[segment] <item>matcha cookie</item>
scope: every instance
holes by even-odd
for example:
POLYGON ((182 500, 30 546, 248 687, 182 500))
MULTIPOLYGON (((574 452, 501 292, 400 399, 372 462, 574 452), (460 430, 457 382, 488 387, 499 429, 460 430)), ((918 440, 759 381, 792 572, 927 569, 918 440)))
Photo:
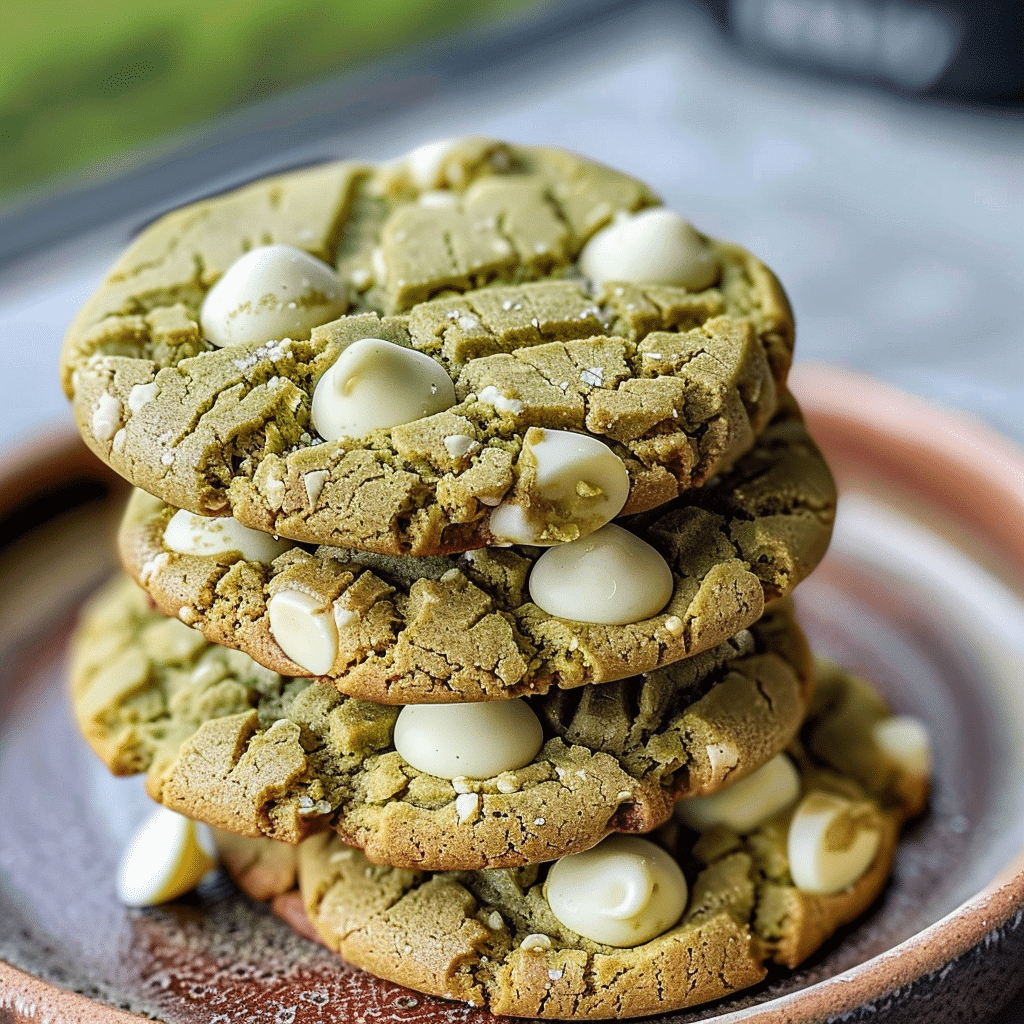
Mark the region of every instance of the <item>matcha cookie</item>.
MULTIPOLYGON (((746 808, 752 822, 739 830, 717 821, 702 833, 676 823, 650 836, 681 865, 686 897, 683 915, 655 937, 628 947, 584 937, 561 919, 579 917, 590 928, 586 907, 620 903, 638 865, 614 845, 632 837, 607 840, 582 861, 569 857, 569 872, 547 864, 493 871, 432 873, 374 866, 335 836, 316 836, 301 845, 295 860, 285 851, 275 874, 256 875, 282 915, 306 932, 292 895, 281 895, 297 871, 307 914, 322 941, 352 962, 384 978, 433 994, 486 1006, 494 1013, 561 1019, 591 1019, 655 1014, 716 999, 763 980, 773 963, 793 967, 808 958, 836 929, 860 915, 882 891, 891 868, 898 829, 907 817, 923 808, 928 786, 928 767, 913 750, 878 739, 895 720, 866 685, 839 670, 827 669, 801 740, 782 759, 792 787, 764 811, 746 808), (610 894, 592 854, 618 853, 617 889, 610 894), (575 908, 566 902, 566 877, 585 894, 575 908)), ((237 847, 224 863, 245 863, 237 847)), ((663 885, 651 907, 667 899, 663 885)))
POLYGON ((236 651, 209 644, 195 631, 158 613, 134 585, 122 578, 92 601, 75 637, 71 676, 73 702, 81 731, 115 774, 146 772, 149 795, 172 809, 230 832, 297 842, 308 834, 331 828, 374 860, 407 866, 468 869, 529 863, 587 849, 612 832, 645 832, 665 822, 679 796, 712 793, 728 781, 749 773, 783 749, 796 733, 810 700, 810 658, 787 603, 774 607, 761 621, 713 650, 643 676, 576 691, 557 691, 525 701, 395 708, 349 698, 317 680, 281 678, 236 651), (499 716, 509 711, 517 717, 511 727, 499 716), (416 714, 422 710, 434 716, 424 723, 416 714))
POLYGON ((166 614, 178 616, 217 643, 238 648, 283 675, 321 675, 352 696, 392 704, 499 699, 617 679, 662 666, 715 646, 758 619, 766 602, 786 595, 812 570, 828 547, 836 494, 829 471, 788 399, 786 407, 734 469, 663 508, 622 523, 635 532, 627 537, 612 523, 584 540, 556 548, 495 548, 436 558, 389 557, 323 547, 312 551, 242 529, 231 519, 198 519, 140 493, 133 498, 119 537, 122 562, 166 614), (586 560, 602 554, 598 542, 609 536, 637 547, 607 552, 608 574, 586 560), (614 600, 607 600, 607 577, 618 579, 614 600), (580 564, 563 562, 579 549, 584 554, 580 564))
POLYGON ((128 480, 180 508, 207 515, 231 515, 252 528, 302 541, 393 554, 439 555, 502 542, 556 543, 580 537, 615 516, 651 509, 711 477, 745 451, 772 414, 792 356, 793 322, 785 297, 771 272, 745 250, 700 236, 636 180, 561 151, 466 139, 381 167, 341 163, 273 178, 168 215, 139 236, 70 327, 62 355, 63 381, 82 435, 93 450, 128 480))

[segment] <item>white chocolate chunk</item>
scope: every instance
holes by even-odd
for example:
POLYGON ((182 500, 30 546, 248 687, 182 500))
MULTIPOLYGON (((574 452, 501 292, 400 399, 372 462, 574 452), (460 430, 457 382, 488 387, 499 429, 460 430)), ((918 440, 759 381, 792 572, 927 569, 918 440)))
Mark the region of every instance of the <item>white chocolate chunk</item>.
POLYGON ((246 527, 231 517, 208 517, 196 515, 185 510, 179 510, 171 517, 164 530, 163 542, 165 547, 181 554, 200 556, 207 556, 238 552, 245 559, 269 564, 279 555, 293 546, 292 542, 276 539, 260 531, 246 527))
POLYGON ((458 818, 460 824, 464 823, 469 820, 476 817, 480 807, 481 799, 480 795, 476 793, 468 793, 458 795, 455 800, 455 807, 458 818))
POLYGON ((306 492, 309 505, 311 509, 315 507, 322 493, 325 484, 330 474, 328 470, 314 470, 308 472, 303 475, 303 482, 306 492))
POLYGON ((583 248, 579 260, 582 273, 597 284, 611 281, 682 286, 695 292, 713 285, 719 274, 718 262, 707 244, 688 222, 673 211, 664 207, 647 208, 633 215, 623 215, 595 234, 583 248))
POLYGON ((685 624, 679 616, 673 615, 666 618, 663 625, 667 632, 672 636, 677 638, 682 636, 685 629, 685 624))
POLYGON ((104 391, 100 396, 91 419, 91 429, 94 436, 99 440, 105 441, 110 440, 121 426, 123 410, 120 400, 104 391))
POLYGON ((797 808, 790 825, 787 844, 790 873, 797 888, 809 893, 823 895, 837 893, 847 888, 860 878, 873 861, 881 841, 879 829, 871 818, 868 805, 855 803, 843 797, 820 791, 814 791, 805 796, 797 808))
POLYGON ((147 384, 137 384, 132 387, 128 397, 128 407, 132 414, 137 413, 143 406, 157 397, 160 391, 160 386, 155 380, 147 384))
POLYGON ((540 519, 528 516, 520 505, 511 502, 499 506, 491 513, 489 528, 496 541, 529 544, 545 544, 544 504, 555 505, 561 522, 578 525, 583 536, 606 524, 622 509, 629 495, 630 480, 624 463, 607 445, 590 435, 566 431, 534 428, 527 432, 521 458, 534 467, 533 493, 539 501, 540 519))
POLYGON ((394 426, 437 413, 454 406, 456 400, 454 384, 442 366, 426 354, 379 339, 363 337, 346 347, 317 383, 312 400, 312 418, 318 433, 327 441, 342 437, 361 438, 374 429, 394 426))
POLYGON ((443 442, 446 449, 450 457, 454 459, 461 459, 481 446, 474 438, 467 435, 457 434, 444 437, 443 442))
POLYGON ((482 389, 478 395, 478 400, 493 407, 499 412, 507 412, 517 416, 525 407, 522 401, 501 392, 493 385, 488 385, 482 389))
POLYGON ((306 339, 314 327, 330 322, 343 313, 347 305, 344 285, 331 267, 300 249, 278 244, 255 248, 236 260, 207 293, 200 310, 200 321, 205 337, 218 347, 245 344, 260 344, 285 338, 306 339))
POLYGON ((406 705, 399 714, 394 729, 394 744, 401 756, 413 767, 425 773, 447 779, 462 777, 478 779, 490 778, 530 763, 543 745, 543 732, 540 720, 524 700, 515 700, 471 703, 406 705))
POLYGON ((589 851, 561 858, 552 865, 543 891, 554 915, 567 927, 587 938, 616 947, 633 947, 651 940, 671 928, 681 917, 688 899, 688 886, 679 865, 664 849, 647 840, 619 835, 609 837, 589 851))
POLYGON ((886 755, 907 771, 918 776, 925 777, 930 776, 932 761, 930 739, 924 724, 917 718, 910 716, 893 716, 876 723, 872 731, 875 742, 882 751, 886 755))
POLYGON ((689 827, 704 832, 720 824, 742 835, 751 832, 769 818, 795 801, 800 793, 799 776, 791 760, 785 754, 780 754, 746 777, 711 795, 687 798, 678 802, 675 807, 676 816, 689 827))
POLYGON ((447 159, 460 143, 460 139, 452 138, 439 140, 419 146, 408 154, 405 159, 406 167, 413 184, 420 190, 433 189, 445 183, 444 166, 447 159))
POLYGON ((312 674, 319 675, 327 673, 333 665, 338 649, 338 627, 331 607, 324 607, 322 603, 310 595, 297 590, 282 590, 270 598, 268 605, 270 632, 286 656, 312 674))
POLYGON ((541 609, 553 616, 584 622, 619 625, 641 621, 657 614, 670 600, 674 587, 672 572, 662 556, 651 546, 617 525, 608 524, 587 537, 548 549, 534 564, 529 580, 530 597, 541 609))
POLYGON ((405 169, 414 186, 419 190, 428 190, 448 186, 460 187, 465 181, 465 173, 461 164, 451 162, 450 158, 459 148, 469 141, 471 137, 463 137, 437 140, 420 146, 408 153, 404 159, 405 169))
POLYGON ((146 820, 135 833, 125 850, 118 866, 116 887, 120 902, 133 907, 152 906, 175 899, 194 888, 217 863, 214 844, 208 828, 164 807, 158 807, 146 820))

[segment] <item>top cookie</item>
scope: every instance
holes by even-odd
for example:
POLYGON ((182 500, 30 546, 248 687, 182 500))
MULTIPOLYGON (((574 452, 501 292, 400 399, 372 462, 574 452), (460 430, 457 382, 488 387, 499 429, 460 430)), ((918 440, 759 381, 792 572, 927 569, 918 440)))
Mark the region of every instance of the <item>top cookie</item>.
POLYGON ((205 515, 233 515, 245 525, 294 539, 385 553, 438 554, 504 542, 552 544, 586 535, 614 516, 654 508, 734 462, 771 416, 790 361, 794 326, 784 294, 771 272, 745 250, 700 236, 638 181, 560 151, 471 139, 427 147, 383 167, 345 163, 279 176, 176 212, 155 223, 136 240, 68 330, 61 371, 82 435, 93 450, 127 479, 176 506, 205 515))

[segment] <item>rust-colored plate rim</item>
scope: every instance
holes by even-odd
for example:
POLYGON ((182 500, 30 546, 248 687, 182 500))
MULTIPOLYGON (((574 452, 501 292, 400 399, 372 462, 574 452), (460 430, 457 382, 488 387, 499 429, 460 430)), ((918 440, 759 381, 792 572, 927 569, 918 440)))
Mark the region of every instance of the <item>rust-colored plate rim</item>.
MULTIPOLYGON (((954 518, 986 537, 1024 578, 1024 451, 972 416, 928 403, 890 386, 854 372, 820 364, 804 364, 795 368, 790 381, 813 432, 826 449, 846 451, 861 461, 885 467, 954 518)), ((989 941, 1024 905, 1024 853, 1022 849, 988 885, 945 917, 887 951, 836 976, 767 1003, 714 1017, 716 1024, 770 1024, 810 1022, 837 1017, 879 1000, 919 979, 941 971, 946 965, 989 941)), ((76 1024, 125 1024, 146 1019, 55 987, 0 961, 0 1011, 12 1011, 14 1020, 58 1020, 76 1024)), ((0 475, 0 516, 55 480, 54 474, 89 474, 77 437, 70 431, 54 430, 13 451, 0 475)), ((101 480, 105 475, 98 466, 90 471, 101 480)))

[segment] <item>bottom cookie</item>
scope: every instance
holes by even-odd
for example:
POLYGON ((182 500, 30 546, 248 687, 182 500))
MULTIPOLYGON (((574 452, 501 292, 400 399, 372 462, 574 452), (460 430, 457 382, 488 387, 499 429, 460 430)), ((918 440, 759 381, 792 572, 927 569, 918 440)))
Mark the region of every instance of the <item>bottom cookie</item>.
POLYGON ((301 931, 315 936, 351 962, 379 976, 427 993, 486 1007, 493 1013, 559 1019, 621 1018, 661 1013, 716 999, 762 981, 772 963, 796 967, 836 930, 862 913, 882 891, 891 869, 900 824, 924 807, 928 784, 927 748, 916 722, 892 716, 870 688, 843 671, 821 664, 817 697, 797 743, 769 766, 716 797, 683 801, 677 819, 647 837, 670 853, 682 871, 684 908, 659 935, 631 946, 615 935, 589 939, 566 924, 592 931, 593 910, 605 906, 618 921, 641 922, 648 908, 664 907, 678 884, 659 875, 637 882, 632 865, 651 863, 613 845, 646 841, 615 836, 597 848, 598 859, 587 866, 578 858, 512 869, 440 872, 413 871, 374 865, 335 836, 317 835, 295 849, 272 842, 221 837, 223 863, 245 890, 261 899, 276 897, 275 909, 301 931), (565 876, 584 887, 566 896, 565 876))

